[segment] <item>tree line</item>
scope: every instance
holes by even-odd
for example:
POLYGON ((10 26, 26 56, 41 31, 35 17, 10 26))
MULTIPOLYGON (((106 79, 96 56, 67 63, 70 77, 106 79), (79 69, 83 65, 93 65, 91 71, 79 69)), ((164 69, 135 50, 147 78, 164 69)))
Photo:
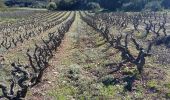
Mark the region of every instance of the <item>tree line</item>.
POLYGON ((51 10, 89 10, 93 9, 94 10, 99 9, 115 11, 136 11, 149 10, 156 11, 164 9, 166 9, 170 8, 170 1, 168 0, 4 0, 6 5, 8 6, 12 6, 29 7, 44 8, 48 8, 51 10))

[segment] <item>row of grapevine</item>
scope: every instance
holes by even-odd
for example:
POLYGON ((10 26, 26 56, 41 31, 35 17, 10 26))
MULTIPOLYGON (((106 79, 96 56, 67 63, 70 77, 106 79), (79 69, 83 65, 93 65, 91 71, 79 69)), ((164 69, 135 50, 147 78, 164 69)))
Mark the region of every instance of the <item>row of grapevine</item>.
POLYGON ((132 85, 134 81, 133 81, 138 74, 141 75, 143 81, 144 79, 144 67, 146 62, 146 58, 152 56, 152 50, 153 46, 156 46, 162 44, 168 47, 169 43, 169 39, 170 37, 167 33, 167 24, 168 18, 167 13, 162 13, 164 14, 158 13, 154 13, 150 12, 150 13, 146 12, 138 13, 109 13, 93 14, 86 12, 80 12, 81 18, 84 21, 90 26, 100 33, 100 37, 101 35, 105 41, 110 44, 110 47, 114 49, 119 51, 121 54, 121 61, 111 66, 111 72, 109 73, 114 73, 118 72, 121 73, 121 69, 123 69, 124 65, 129 65, 128 67, 130 68, 135 67, 138 71, 138 73, 128 76, 130 78, 126 87, 129 91, 132 91, 132 85), (136 54, 132 53, 132 49, 135 51, 137 51, 136 54))
MULTIPOLYGON (((28 60, 27 62, 23 64, 20 63, 20 58, 18 62, 15 62, 11 63, 12 70, 11 71, 11 77, 10 82, 7 82, 9 84, 4 84, 5 82, 1 84, 0 83, 0 88, 2 91, 0 98, 5 98, 11 100, 20 100, 24 98, 25 98, 26 95, 29 89, 30 89, 36 85, 41 81, 44 71, 48 66, 48 61, 52 58, 54 53, 57 49, 57 48, 61 43, 63 39, 66 32, 68 32, 69 29, 71 25, 74 21, 75 17, 75 12, 69 12, 71 13, 62 12, 64 13, 57 14, 51 13, 51 14, 47 21, 47 19, 42 18, 42 20, 46 20, 44 24, 47 26, 43 29, 47 29, 46 30, 53 28, 55 26, 57 26, 55 30, 57 31, 50 33, 48 33, 48 37, 44 38, 45 37, 41 37, 41 43, 35 43, 35 46, 32 48, 28 48, 25 53, 26 57, 27 55, 28 60)), ((23 33, 20 39, 27 40, 22 37, 24 33, 23 33)), ((40 23, 43 21, 39 20, 39 24, 40 23)), ((39 27, 38 24, 37 27, 39 27)))

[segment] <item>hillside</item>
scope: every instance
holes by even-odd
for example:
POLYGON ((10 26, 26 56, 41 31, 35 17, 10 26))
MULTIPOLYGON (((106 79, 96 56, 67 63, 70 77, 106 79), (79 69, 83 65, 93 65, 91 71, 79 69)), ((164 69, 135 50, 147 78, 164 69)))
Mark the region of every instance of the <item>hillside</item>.
POLYGON ((15 6, 26 7, 43 8, 47 7, 48 5, 51 1, 56 3, 56 10, 81 10, 98 9, 103 9, 111 11, 119 11, 117 10, 126 11, 136 11, 149 10, 156 11, 164 9, 168 9, 170 6, 170 1, 168 0, 5 0, 5 4, 8 6, 15 6))

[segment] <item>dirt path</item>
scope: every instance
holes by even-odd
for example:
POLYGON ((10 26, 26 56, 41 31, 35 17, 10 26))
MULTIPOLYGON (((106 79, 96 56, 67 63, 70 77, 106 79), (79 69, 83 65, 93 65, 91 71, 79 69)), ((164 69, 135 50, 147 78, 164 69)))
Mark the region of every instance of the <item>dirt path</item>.
MULTIPOLYGON (((79 12, 76 12, 76 16, 75 20, 70 29, 65 35, 65 37, 61 45, 53 58, 51 59, 49 68, 47 69, 43 78, 43 82, 38 85, 31 90, 27 98, 30 98, 27 100, 73 100, 77 99, 82 96, 86 96, 85 92, 89 93, 88 96, 96 95, 96 93, 99 94, 100 90, 96 90, 96 85, 98 85, 97 80, 97 75, 92 75, 98 71, 98 70, 103 72, 103 67, 100 67, 107 61, 106 54, 102 52, 104 51, 107 45, 106 43, 104 46, 98 47, 94 47, 97 45, 102 45, 104 41, 100 38, 99 34, 91 27, 87 25, 84 21, 81 20, 79 12)), ((99 87, 101 87, 100 84, 99 87)))
POLYGON ((76 16, 75 20, 70 29, 65 35, 65 37, 61 45, 53 58, 51 59, 49 68, 47 69, 43 78, 43 82, 38 85, 31 90, 27 98, 30 98, 27 100, 79 100, 79 97, 88 95, 89 96, 98 95, 99 95, 100 90, 96 89, 96 85, 99 85, 99 87, 102 87, 100 83, 100 85, 96 82, 97 80, 97 76, 92 74, 102 71, 101 73, 103 73, 104 72, 101 66, 108 61, 106 57, 105 58, 106 54, 102 52, 104 51, 107 45, 106 43, 103 47, 103 41, 104 42, 100 37, 98 33, 91 27, 87 25, 84 21, 81 20, 79 12, 76 12, 76 16), (98 47, 95 46, 98 45, 102 45, 102 46, 98 47))
POLYGON ((71 52, 72 47, 72 43, 75 42, 75 39, 74 39, 77 35, 78 25, 80 18, 79 14, 77 13, 79 12, 76 12, 76 16, 75 20, 71 26, 69 32, 66 33, 64 38, 61 44, 53 58, 51 60, 49 64, 50 65, 46 71, 44 76, 43 78, 43 82, 38 85, 32 89, 30 93, 31 93, 31 97, 29 96, 28 95, 29 100, 51 100, 52 98, 45 95, 47 95, 46 93, 47 91, 57 87, 57 80, 59 77, 58 78, 59 71, 62 65, 62 61, 65 59, 67 59, 72 53, 71 54, 72 50, 71 52))
POLYGON ((80 17, 78 13, 79 12, 76 12, 76 16, 75 20, 71 26, 69 32, 66 33, 61 45, 58 49, 58 50, 53 58, 50 63, 51 66, 54 66, 62 63, 60 62, 65 58, 69 57, 69 56, 71 53, 72 45, 75 40, 74 38, 76 37, 77 38, 78 33, 77 33, 79 25, 78 27, 78 23, 80 22, 79 19, 80 21, 80 17))

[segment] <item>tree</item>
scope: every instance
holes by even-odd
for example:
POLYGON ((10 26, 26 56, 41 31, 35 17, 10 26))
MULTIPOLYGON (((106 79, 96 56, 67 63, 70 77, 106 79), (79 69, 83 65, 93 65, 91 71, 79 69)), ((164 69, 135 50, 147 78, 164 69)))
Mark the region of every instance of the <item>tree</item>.
POLYGON ((170 8, 170 0, 163 0, 161 4, 165 9, 166 9, 170 8))
POLYGON ((145 9, 147 10, 154 11, 158 11, 162 9, 161 4, 159 1, 153 1, 149 2, 149 3, 145 5, 145 9))
POLYGON ((144 8, 148 1, 146 0, 128 0, 130 1, 126 0, 129 2, 124 2, 122 6, 122 9, 125 11, 140 11, 144 8))
POLYGON ((87 8, 90 10, 92 10, 96 11, 102 8, 100 6, 99 4, 94 2, 91 2, 87 4, 87 8))
POLYGON ((74 10, 77 9, 75 10, 80 9, 81 3, 82 0, 62 0, 57 4, 59 4, 58 7, 60 10, 74 10))
POLYGON ((54 10, 58 7, 57 6, 55 2, 51 2, 47 5, 47 9, 50 10, 54 10))
POLYGON ((127 0, 96 0, 96 2, 100 4, 101 7, 109 10, 115 10, 119 9, 122 5, 123 2, 127 0))

